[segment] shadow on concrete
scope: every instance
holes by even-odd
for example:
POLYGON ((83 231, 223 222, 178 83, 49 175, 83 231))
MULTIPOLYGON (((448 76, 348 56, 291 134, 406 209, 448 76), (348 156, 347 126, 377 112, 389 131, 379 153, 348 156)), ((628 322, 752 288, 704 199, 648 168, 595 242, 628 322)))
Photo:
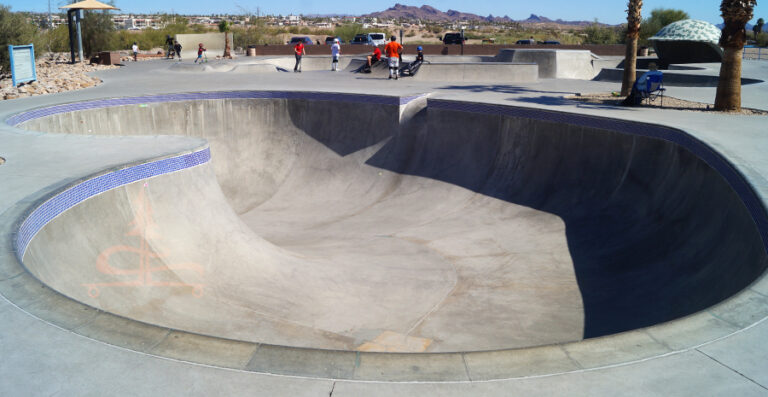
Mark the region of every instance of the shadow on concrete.
POLYGON ((717 303, 743 289, 765 271, 768 261, 760 235, 746 207, 720 174, 686 149, 667 141, 560 123, 436 109, 420 112, 405 129, 368 160, 366 164, 404 174, 415 175, 451 183, 484 195, 558 215, 565 222, 567 240, 583 301, 585 316, 584 338, 596 337, 653 325, 697 312, 717 303))
POLYGON ((436 88, 438 89, 447 90, 463 90, 480 93, 483 92, 492 92, 510 94, 541 93, 542 94, 574 94, 577 92, 557 91, 544 91, 540 89, 531 89, 520 86, 506 85, 482 85, 454 85, 436 88))
POLYGON ((542 96, 538 97, 521 97, 508 99, 511 101, 530 103, 554 106, 575 106, 581 108, 585 108, 607 110, 621 110, 634 109, 630 107, 624 107, 616 104, 583 102, 565 98, 560 96, 542 96))
POLYGON ((378 104, 347 103, 341 102, 302 100, 293 100, 288 102, 288 113, 293 124, 298 128, 342 157, 371 146, 391 137, 399 129, 399 114, 395 105, 386 106, 378 104))

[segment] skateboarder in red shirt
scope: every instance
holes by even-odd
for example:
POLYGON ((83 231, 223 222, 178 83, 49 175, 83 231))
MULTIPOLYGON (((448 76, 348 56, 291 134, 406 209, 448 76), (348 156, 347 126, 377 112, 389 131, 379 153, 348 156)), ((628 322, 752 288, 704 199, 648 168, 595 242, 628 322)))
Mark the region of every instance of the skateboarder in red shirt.
POLYGON ((193 62, 196 63, 200 60, 202 64, 203 59, 203 55, 206 50, 208 49, 204 48, 203 43, 199 43, 198 51, 198 55, 196 60, 193 62))
POLYGON ((294 69, 294 72, 301 72, 301 59, 305 52, 304 48, 304 44, 302 42, 298 42, 295 46, 294 49, 296 61, 294 69))

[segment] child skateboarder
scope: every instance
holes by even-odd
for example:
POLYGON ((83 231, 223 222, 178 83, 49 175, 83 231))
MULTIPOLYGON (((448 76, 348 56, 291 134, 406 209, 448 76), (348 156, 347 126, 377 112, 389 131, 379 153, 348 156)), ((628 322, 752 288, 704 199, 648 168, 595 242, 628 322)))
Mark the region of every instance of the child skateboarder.
POLYGON ((339 71, 338 67, 339 57, 341 53, 341 50, 338 37, 334 39, 334 42, 331 47, 332 57, 332 61, 331 70, 334 71, 339 71))
POLYGON ((417 54, 416 59, 405 67, 404 68, 403 72, 410 76, 414 76, 417 72, 424 60, 423 51, 422 46, 417 46, 417 54))
POLYGON ((137 42, 134 42, 132 46, 133 57, 135 62, 137 62, 137 59, 139 48, 137 44, 137 42))
POLYGON ((178 41, 174 41, 174 49, 175 53, 178 58, 179 61, 182 61, 181 54, 182 47, 178 41))
POLYGON ((381 58, 381 54, 382 56, 381 50, 380 50, 378 46, 374 47, 373 53, 367 57, 367 64, 362 67, 359 71, 361 71, 365 73, 371 73, 372 66, 377 63, 381 58))
POLYGON ((199 60, 202 64, 203 60, 203 55, 206 50, 208 49, 204 48, 203 43, 199 43, 198 51, 198 55, 196 61, 195 59, 194 63, 197 63, 199 60))
POLYGON ((294 50, 296 61, 294 69, 294 72, 301 72, 301 59, 305 52, 303 42, 299 41, 294 47, 294 50))

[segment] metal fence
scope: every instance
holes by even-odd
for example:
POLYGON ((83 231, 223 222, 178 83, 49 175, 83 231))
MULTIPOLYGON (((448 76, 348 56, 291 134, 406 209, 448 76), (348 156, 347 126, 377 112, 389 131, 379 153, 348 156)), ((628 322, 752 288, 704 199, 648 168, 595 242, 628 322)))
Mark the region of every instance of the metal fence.
POLYGON ((759 47, 751 45, 749 46, 745 46, 743 52, 743 59, 758 60, 768 60, 768 48, 759 47))

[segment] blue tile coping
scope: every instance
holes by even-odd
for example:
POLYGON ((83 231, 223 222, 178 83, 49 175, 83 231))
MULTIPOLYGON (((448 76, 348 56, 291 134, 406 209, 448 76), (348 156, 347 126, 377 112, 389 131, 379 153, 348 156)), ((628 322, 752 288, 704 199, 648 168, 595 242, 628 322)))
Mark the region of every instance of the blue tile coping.
POLYGON ((14 115, 4 120, 8 125, 15 126, 34 119, 56 114, 71 112, 75 111, 128 105, 198 100, 235 99, 298 99, 324 101, 351 102, 387 105, 404 105, 414 100, 425 96, 425 94, 401 97, 339 93, 308 92, 292 91, 224 91, 218 92, 185 93, 108 99, 69 103, 36 109, 14 115))
MULTIPOLYGON (((69 188, 51 198, 33 210, 20 226, 14 245, 17 256, 21 261, 31 240, 44 226, 66 210, 89 198, 115 188, 141 180, 196 166, 210 161, 210 149, 206 148, 197 152, 146 163, 122 169, 92 178, 69 188)), ((308 92, 266 91, 225 91, 213 92, 187 93, 107 99, 70 103, 41 108, 17 114, 6 119, 6 124, 13 126, 35 119, 62 113, 127 105, 198 100, 233 99, 295 99, 350 102, 400 106, 425 95, 401 97, 335 93, 308 92)))
POLYGON ((47 224, 64 212, 89 198, 119 187, 141 180, 190 168, 210 162, 210 147, 201 150, 178 156, 162 159, 128 167, 106 173, 83 181, 55 195, 34 209, 20 225, 14 244, 15 251, 20 262, 21 261, 32 238, 47 224))

